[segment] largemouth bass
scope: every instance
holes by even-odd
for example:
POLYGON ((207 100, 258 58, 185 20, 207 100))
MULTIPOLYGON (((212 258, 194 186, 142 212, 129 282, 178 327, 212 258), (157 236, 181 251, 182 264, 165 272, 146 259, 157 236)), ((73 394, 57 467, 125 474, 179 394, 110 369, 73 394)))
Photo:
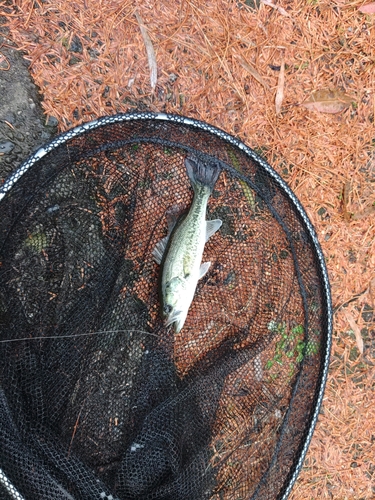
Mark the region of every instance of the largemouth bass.
POLYGON ((216 165, 206 165, 195 158, 190 157, 185 159, 186 170, 194 191, 193 201, 187 214, 179 219, 173 226, 169 227, 168 235, 157 244, 153 252, 154 259, 157 263, 162 264, 161 291, 162 313, 166 321, 167 326, 174 323, 176 333, 180 332, 185 322, 189 308, 193 300, 198 281, 206 274, 210 266, 210 262, 201 264, 205 243, 222 226, 222 221, 218 219, 206 222, 206 210, 209 197, 220 174, 220 167, 216 165))

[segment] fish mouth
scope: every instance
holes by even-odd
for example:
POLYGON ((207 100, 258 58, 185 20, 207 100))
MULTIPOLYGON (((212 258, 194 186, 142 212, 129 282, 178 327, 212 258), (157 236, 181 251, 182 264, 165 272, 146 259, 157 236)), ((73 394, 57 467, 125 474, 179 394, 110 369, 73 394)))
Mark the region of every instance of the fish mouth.
POLYGON ((167 318, 165 322, 165 326, 167 327, 174 323, 175 323, 175 330, 177 334, 181 330, 183 325, 183 321, 181 321, 181 317, 183 314, 183 312, 178 310, 179 311, 173 311, 173 313, 168 317, 167 318))
POLYGON ((177 321, 178 321, 180 316, 181 316, 182 312, 183 311, 174 311, 166 320, 166 326, 168 326, 177 321))

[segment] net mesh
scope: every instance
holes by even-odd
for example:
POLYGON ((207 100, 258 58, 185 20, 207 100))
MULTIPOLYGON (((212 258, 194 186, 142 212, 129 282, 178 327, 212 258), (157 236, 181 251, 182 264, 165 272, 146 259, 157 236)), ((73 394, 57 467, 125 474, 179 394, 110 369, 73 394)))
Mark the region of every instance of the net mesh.
POLYGON ((47 499, 121 499, 132 500, 273 499, 286 497, 297 475, 311 435, 322 398, 330 344, 330 308, 328 283, 320 249, 311 225, 297 200, 264 160, 229 136, 198 123, 175 118, 160 120, 149 114, 131 119, 105 119, 86 129, 66 134, 24 165, 1 202, 0 241, 0 480, 4 498, 47 499), (223 169, 208 203, 207 219, 222 218, 223 226, 206 244, 203 260, 212 262, 209 272, 199 283, 182 332, 177 334, 161 320, 158 288, 160 269, 151 256, 156 243, 167 234, 166 214, 172 206, 190 207, 192 191, 183 160, 192 153, 206 162, 218 161, 223 169))

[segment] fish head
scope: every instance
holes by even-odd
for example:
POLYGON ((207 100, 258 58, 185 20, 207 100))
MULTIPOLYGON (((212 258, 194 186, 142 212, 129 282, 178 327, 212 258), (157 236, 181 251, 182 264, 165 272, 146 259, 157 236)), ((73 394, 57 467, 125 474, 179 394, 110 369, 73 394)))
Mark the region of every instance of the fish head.
POLYGON ((185 287, 185 281, 179 277, 175 277, 166 283, 163 292, 163 299, 162 314, 166 321, 166 327, 173 323, 175 328, 177 334, 182 328, 186 318, 188 310, 186 306, 186 301, 184 298, 186 294, 185 287))

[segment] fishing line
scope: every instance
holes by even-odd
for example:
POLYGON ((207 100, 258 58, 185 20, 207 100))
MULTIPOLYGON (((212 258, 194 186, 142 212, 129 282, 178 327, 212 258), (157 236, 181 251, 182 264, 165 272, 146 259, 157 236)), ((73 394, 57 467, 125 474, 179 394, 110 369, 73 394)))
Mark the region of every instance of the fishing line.
POLYGON ((141 333, 159 338, 160 336, 154 333, 141 330, 119 330, 107 330, 91 332, 83 333, 72 335, 50 336, 26 337, 23 338, 0 340, 0 343, 17 342, 19 341, 36 340, 53 339, 72 338, 87 336, 94 335, 104 334, 117 333, 141 333))

